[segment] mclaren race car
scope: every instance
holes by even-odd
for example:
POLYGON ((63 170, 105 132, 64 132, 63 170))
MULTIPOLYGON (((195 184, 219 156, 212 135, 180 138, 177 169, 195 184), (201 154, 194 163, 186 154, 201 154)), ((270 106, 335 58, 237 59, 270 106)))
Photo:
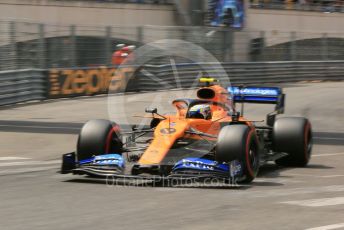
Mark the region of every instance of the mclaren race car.
POLYGON ((191 180, 198 181, 216 178, 225 182, 234 182, 249 183, 256 177, 260 167, 270 161, 283 166, 292 166, 303 167, 307 165, 310 159, 312 147, 312 138, 311 123, 304 117, 275 117, 284 112, 285 95, 280 87, 243 87, 233 86, 226 88, 219 85, 214 78, 200 78, 202 86, 198 89, 196 99, 175 99, 172 104, 176 109, 176 114, 166 115, 159 114, 156 108, 150 108, 145 111, 151 119, 150 127, 139 129, 133 126, 131 132, 122 132, 119 124, 106 120, 90 120, 82 128, 79 135, 76 152, 64 154, 61 172, 96 177, 110 177, 116 179, 144 179, 159 182, 174 180, 191 180), (266 125, 258 126, 256 122, 243 117, 243 105, 240 112, 236 108, 237 103, 252 103, 275 104, 275 110, 267 115, 266 125))

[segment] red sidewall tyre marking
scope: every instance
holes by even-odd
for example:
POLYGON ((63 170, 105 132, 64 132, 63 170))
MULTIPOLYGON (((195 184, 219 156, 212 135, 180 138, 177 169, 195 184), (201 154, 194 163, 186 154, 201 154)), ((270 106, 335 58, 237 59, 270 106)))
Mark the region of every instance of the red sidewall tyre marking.
POLYGON ((309 157, 308 152, 308 144, 309 138, 310 124, 308 121, 305 127, 305 133, 304 148, 305 160, 307 161, 309 157))
POLYGON ((106 155, 108 153, 110 153, 110 149, 112 140, 113 133, 120 130, 119 129, 117 126, 113 126, 115 127, 112 127, 107 136, 106 143, 105 151, 106 155))
POLYGON ((255 175, 251 166, 250 157, 249 158, 250 144, 253 132, 253 130, 250 130, 247 137, 246 142, 246 166, 248 171, 251 176, 252 177, 256 176, 255 175))

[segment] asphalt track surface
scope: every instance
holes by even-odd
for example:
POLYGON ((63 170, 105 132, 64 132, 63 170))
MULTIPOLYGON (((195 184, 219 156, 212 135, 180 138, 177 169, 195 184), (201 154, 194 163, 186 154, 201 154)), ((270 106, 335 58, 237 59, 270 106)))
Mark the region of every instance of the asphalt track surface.
MULTIPOLYGON (((279 168, 273 164, 263 167, 259 176, 251 185, 238 188, 232 188, 220 186, 163 188, 144 186, 107 185, 100 181, 83 180, 76 176, 58 174, 61 154, 74 150, 78 131, 85 121, 96 118, 108 118, 107 105, 107 97, 102 96, 53 101, 15 106, 0 110, 0 229, 213 229, 217 228, 230 229, 344 229, 344 82, 333 82, 329 83, 303 83, 291 85, 284 85, 287 96, 286 115, 306 116, 311 120, 315 136, 315 142, 312 159, 308 168, 279 168)), ((174 111, 168 104, 172 99, 183 96, 183 91, 160 92, 113 96, 114 106, 121 107, 125 99, 125 113, 113 114, 120 124, 125 118, 134 124, 140 122, 140 118, 130 118, 131 114, 142 114, 146 106, 157 106, 161 112, 174 111)), ((246 116, 255 119, 264 119, 264 115, 271 107, 257 105, 247 106, 246 116)))

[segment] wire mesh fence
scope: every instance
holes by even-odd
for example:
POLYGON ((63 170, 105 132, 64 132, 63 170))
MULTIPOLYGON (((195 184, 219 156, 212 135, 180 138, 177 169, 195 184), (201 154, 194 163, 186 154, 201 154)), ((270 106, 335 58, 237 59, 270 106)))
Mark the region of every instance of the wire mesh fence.
POLYGON ((16 64, 15 45, 15 36, 13 27, 13 23, 7 22, 2 22, 4 23, 0 23, 0 44, 1 48, 0 57, 0 69, 16 69, 16 64))
POLYGON ((342 0, 250 0, 250 7, 253 8, 274 9, 289 10, 312 11, 316 11, 325 12, 329 13, 336 12, 344 13, 344 4, 342 0))
MULTIPOLYGON (((286 61, 329 60, 344 60, 344 34, 336 33, 286 32, 274 30, 270 31, 242 31, 211 27, 145 26, 139 27, 106 26, 100 27, 90 26, 56 25, 17 21, 0 21, 0 70, 35 68, 48 69, 46 68, 86 67, 111 65, 111 56, 116 49, 116 45, 121 43, 139 46, 163 39, 178 39, 187 41, 202 47, 208 51, 220 61, 232 62, 261 61, 286 61)), ((165 64, 169 59, 160 58, 152 60, 153 64, 165 64)), ((185 47, 175 47, 182 52, 185 47)), ((155 52, 164 52, 160 49, 155 52)), ((202 58, 202 52, 198 55, 202 58)))

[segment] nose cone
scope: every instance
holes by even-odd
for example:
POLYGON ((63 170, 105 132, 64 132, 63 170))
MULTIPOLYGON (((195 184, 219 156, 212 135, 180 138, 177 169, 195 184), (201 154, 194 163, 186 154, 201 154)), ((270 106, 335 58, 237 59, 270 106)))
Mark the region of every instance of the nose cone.
POLYGON ((154 133, 154 138, 152 142, 142 156, 139 161, 140 164, 158 164, 162 161, 177 139, 184 136, 185 129, 188 129, 188 123, 184 120, 167 119, 159 123, 154 133))

